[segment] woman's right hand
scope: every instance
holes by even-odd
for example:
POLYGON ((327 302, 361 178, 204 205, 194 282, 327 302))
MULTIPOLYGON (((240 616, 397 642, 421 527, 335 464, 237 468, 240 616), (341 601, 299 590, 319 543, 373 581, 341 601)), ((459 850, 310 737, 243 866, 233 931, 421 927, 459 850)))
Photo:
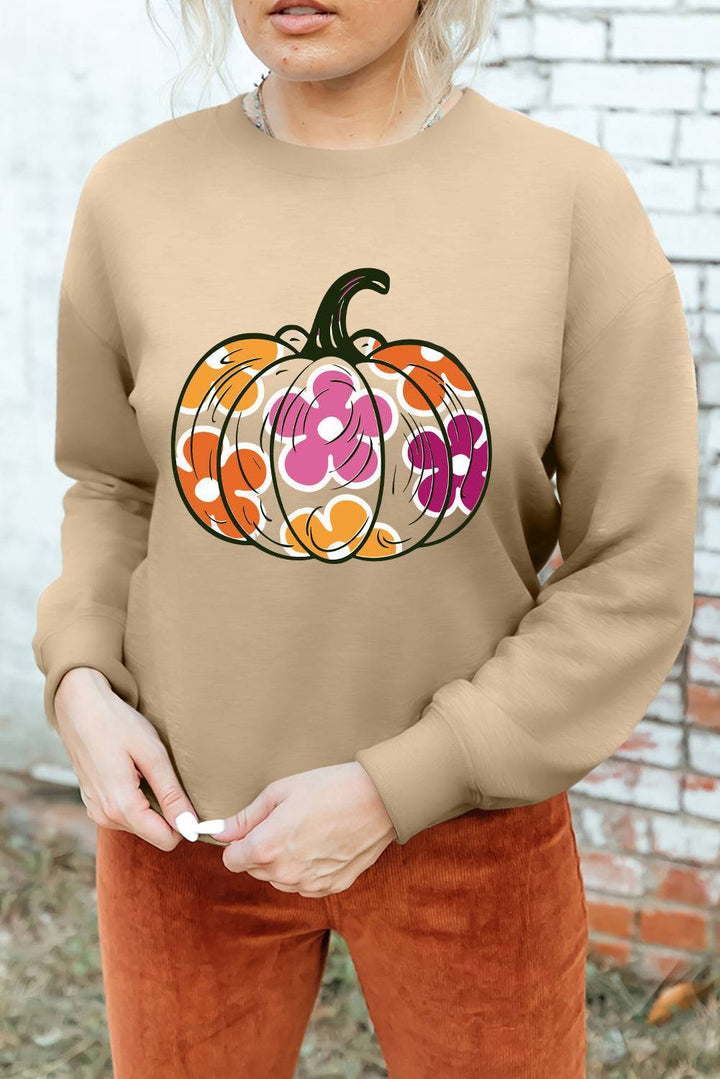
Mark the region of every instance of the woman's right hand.
POLYGON ((114 692, 107 678, 98 670, 88 667, 77 667, 69 670, 62 678, 55 693, 55 708, 59 732, 80 785, 81 796, 90 817, 98 826, 132 832, 161 850, 170 851, 180 842, 181 836, 175 823, 181 814, 189 814, 181 822, 186 839, 197 839, 192 822, 198 823, 195 812, 176 775, 165 747, 152 724, 114 692), (140 786, 142 776, 149 783, 163 811, 164 817, 152 809, 140 786))

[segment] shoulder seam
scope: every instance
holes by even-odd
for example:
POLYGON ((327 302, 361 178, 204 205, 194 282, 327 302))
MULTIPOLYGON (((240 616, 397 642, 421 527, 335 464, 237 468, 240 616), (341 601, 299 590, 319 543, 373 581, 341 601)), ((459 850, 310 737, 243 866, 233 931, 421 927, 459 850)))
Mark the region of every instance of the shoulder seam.
POLYGON ((60 291, 64 294, 74 313, 83 326, 105 347, 114 354, 126 361, 128 359, 125 353, 113 345, 89 323, 85 317, 80 311, 70 292, 66 281, 63 279, 60 284, 60 291))
POLYGON ((640 297, 657 285, 675 275, 673 267, 644 286, 631 296, 586 346, 582 348, 580 352, 569 361, 564 370, 564 375, 568 374, 581 359, 599 343, 608 331, 635 302, 640 297))
POLYGON ((620 317, 642 296, 652 288, 671 277, 675 277, 675 270, 671 268, 641 288, 623 304, 621 309, 615 313, 609 321, 581 351, 569 361, 563 374, 568 374, 583 356, 595 347, 615 324, 620 317))

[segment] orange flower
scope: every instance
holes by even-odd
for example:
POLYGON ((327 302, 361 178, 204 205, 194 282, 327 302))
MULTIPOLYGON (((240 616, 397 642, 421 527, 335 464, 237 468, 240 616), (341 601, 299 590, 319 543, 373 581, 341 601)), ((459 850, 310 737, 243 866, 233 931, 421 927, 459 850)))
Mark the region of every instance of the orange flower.
POLYGON ((283 355, 285 347, 275 339, 251 338, 236 338, 217 348, 197 367, 184 392, 179 407, 182 412, 195 413, 206 411, 228 413, 242 393, 243 399, 238 412, 251 412, 260 400, 261 382, 255 376, 283 355))
POLYGON ((428 400, 438 409, 443 403, 450 404, 457 395, 467 396, 473 393, 472 385, 455 361, 430 345, 419 342, 406 342, 388 345, 376 351, 369 359, 382 377, 398 378, 400 383, 398 391, 401 400, 414 411, 429 413, 428 400))
POLYGON ((211 428, 193 428, 178 443, 177 472, 186 501, 197 518, 208 527, 229 539, 244 541, 258 529, 262 515, 259 494, 269 483, 269 471, 267 463, 259 449, 247 446, 231 447, 227 439, 223 448, 221 468, 223 489, 232 514, 231 518, 221 496, 217 473, 219 433, 211 428), (241 525, 243 530, 238 528, 232 518, 241 525))
POLYGON ((384 558, 400 549, 399 536, 387 526, 377 523, 369 530, 372 513, 370 506, 357 497, 337 496, 322 510, 318 508, 300 510, 290 518, 290 527, 286 525, 284 540, 297 555, 305 555, 308 550, 317 556, 327 560, 339 560, 354 552, 365 558, 384 558))

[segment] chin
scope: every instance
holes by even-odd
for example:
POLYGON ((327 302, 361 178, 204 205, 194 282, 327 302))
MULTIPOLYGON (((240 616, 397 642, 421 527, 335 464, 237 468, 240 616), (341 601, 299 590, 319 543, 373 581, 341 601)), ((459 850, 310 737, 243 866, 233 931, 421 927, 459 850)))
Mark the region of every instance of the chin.
POLYGON ((295 41, 290 43, 283 42, 282 46, 266 48, 261 52, 256 53, 267 68, 280 77, 293 81, 320 81, 343 77, 351 74, 363 67, 369 62, 365 57, 352 60, 348 58, 343 61, 338 55, 338 50, 330 47, 326 50, 318 47, 317 43, 295 41))

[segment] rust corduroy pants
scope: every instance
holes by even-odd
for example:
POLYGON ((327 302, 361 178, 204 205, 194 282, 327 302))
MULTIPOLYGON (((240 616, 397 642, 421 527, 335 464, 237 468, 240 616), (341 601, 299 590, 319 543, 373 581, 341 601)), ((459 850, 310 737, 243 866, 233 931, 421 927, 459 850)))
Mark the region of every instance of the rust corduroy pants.
POLYGON ((291 1079, 322 974, 331 928, 346 939, 392 1079, 583 1079, 585 1072, 585 970, 587 910, 567 795, 563 793, 532 806, 490 811, 475 810, 422 831, 402 845, 392 843, 349 889, 329 897, 311 898, 282 892, 246 873, 233 874, 223 866, 219 845, 183 842, 171 853, 161 852, 130 833, 98 828, 97 875, 100 942, 115 1079, 291 1079))

